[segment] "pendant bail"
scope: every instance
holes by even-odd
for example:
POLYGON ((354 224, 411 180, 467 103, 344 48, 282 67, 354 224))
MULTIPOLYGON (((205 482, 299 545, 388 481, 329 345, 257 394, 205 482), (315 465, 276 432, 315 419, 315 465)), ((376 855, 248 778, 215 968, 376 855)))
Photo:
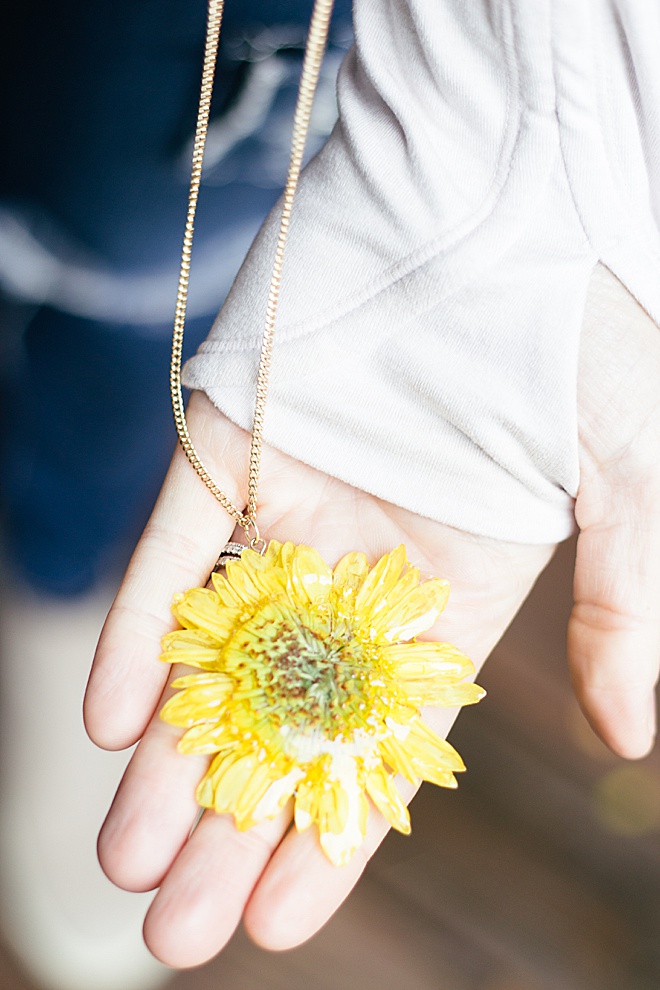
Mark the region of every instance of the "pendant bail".
MULTIPOLYGON (((245 545, 232 541, 225 545, 216 562, 211 573, 223 573, 229 561, 240 560, 242 552, 246 549, 245 545)), ((207 584, 207 588, 212 586, 212 580, 207 584)))
POLYGON ((245 533, 249 548, 263 556, 267 546, 267 541, 261 536, 255 519, 251 517, 247 517, 241 525, 245 533))

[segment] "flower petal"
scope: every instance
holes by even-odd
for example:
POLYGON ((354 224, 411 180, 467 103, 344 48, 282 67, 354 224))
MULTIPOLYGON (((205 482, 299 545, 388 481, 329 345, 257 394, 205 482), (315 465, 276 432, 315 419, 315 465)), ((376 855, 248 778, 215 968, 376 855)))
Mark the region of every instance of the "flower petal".
POLYGON ((300 544, 295 549, 289 563, 289 586, 294 599, 304 606, 320 603, 328 600, 332 588, 333 578, 333 572, 316 550, 300 544))
POLYGON ((389 593, 386 598, 386 607, 388 610, 396 607, 407 594, 419 585, 420 581, 420 573, 418 569, 414 567, 409 567, 407 571, 403 574, 389 593))
POLYGON ((240 597, 231 586, 224 575, 220 573, 214 572, 211 575, 211 580, 214 590, 218 597, 219 602, 223 607, 242 609, 244 603, 240 597))
POLYGON ((239 617, 238 611, 222 605, 216 593, 209 589, 198 588, 190 590, 183 595, 176 597, 172 606, 173 614, 184 628, 202 630, 210 634, 219 645, 225 642, 230 636, 239 617))
POLYGON ((381 756, 384 761, 395 773, 399 774, 412 783, 419 784, 419 774, 417 774, 411 757, 404 745, 393 735, 388 735, 379 741, 379 749, 381 756))
POLYGON ((246 781, 240 794, 235 804, 234 817, 236 826, 240 831, 251 827, 267 817, 275 817, 281 805, 277 802, 274 808, 264 801, 266 795, 273 787, 285 781, 283 804, 293 791, 295 783, 286 780, 277 766, 265 760, 260 762, 257 756, 253 771, 246 781))
POLYGON ((272 818, 276 816, 296 790, 296 786, 304 774, 301 768, 294 766, 288 772, 273 781, 256 804, 253 813, 253 818, 255 822, 268 818, 272 818))
POLYGON ((186 727, 202 722, 219 719, 234 686, 232 679, 222 674, 216 674, 211 681, 207 675, 201 683, 190 683, 195 678, 181 678, 174 682, 173 686, 183 689, 169 699, 162 707, 160 717, 170 724, 186 727))
POLYGON ((367 792, 378 809, 392 827, 405 834, 409 834, 411 829, 409 812, 390 775, 381 764, 367 771, 366 782, 367 792))
POLYGON ((174 663, 182 663, 207 670, 218 669, 221 665, 221 649, 217 638, 202 630, 196 629, 180 629, 172 632, 163 637, 162 642, 163 652, 160 658, 163 662, 174 663))
POLYGON ((446 708, 457 708, 478 703, 486 695, 486 691, 477 684, 470 682, 459 684, 435 684, 431 682, 419 682, 409 681, 402 686, 408 702, 416 707, 427 706, 434 706, 446 708))
POLYGON ((470 659, 449 643, 419 641, 412 643, 403 643, 383 647, 383 656, 396 665, 396 676, 420 679, 428 677, 445 683, 459 681, 474 673, 474 665, 470 659))
POLYGON ((181 676, 172 681, 170 687, 178 689, 218 686, 222 688, 225 683, 232 685, 235 681, 223 672, 208 671, 199 674, 195 673, 181 676))
POLYGON ((352 614, 357 596, 369 572, 369 566, 366 554, 359 552, 353 552, 344 556, 335 567, 333 574, 333 600, 340 615, 345 616, 352 614))
POLYGON ((351 780, 346 772, 330 781, 329 786, 324 789, 319 804, 319 834, 321 847, 330 861, 337 866, 345 866, 365 839, 368 810, 368 806, 363 787, 359 782, 356 767, 354 776, 351 780))
POLYGON ((297 831, 304 831, 313 823, 319 821, 319 809, 324 779, 320 780, 315 779, 316 775, 312 775, 308 772, 306 778, 300 782, 296 790, 294 819, 297 831))
POLYGON ((275 540, 270 540, 262 559, 271 567, 281 567, 281 556, 282 544, 275 540))
POLYGON ((455 786, 453 772, 465 770, 465 766, 460 756, 453 747, 417 718, 410 722, 410 733, 403 744, 410 757, 413 768, 419 777, 442 786, 455 786))
POLYGON ((239 752, 225 752, 217 755, 211 763, 196 790, 196 799, 198 804, 202 807, 210 808, 214 807, 215 787, 216 780, 221 778, 224 769, 234 764, 243 755, 239 752))
MULTIPOLYGON (((257 575, 256 569, 242 559, 228 561, 226 567, 227 580, 231 588, 245 605, 254 606, 270 593, 263 586, 257 575)), ((247 551, 243 551, 244 556, 247 551)), ((278 572, 270 572, 274 574, 278 572)))
POLYGON ((437 786, 453 789, 458 788, 458 782, 452 772, 434 769, 430 769, 423 777, 424 781, 435 784, 437 786))
MULTIPOLYGON (((198 789, 198 802, 202 803, 199 797, 204 797, 207 802, 212 798, 212 804, 207 803, 203 806, 212 806, 217 813, 238 813, 238 818, 241 822, 245 820, 246 810, 242 800, 244 792, 252 792, 258 799, 267 789, 271 781, 269 763, 260 761, 254 753, 243 754, 239 753, 222 754, 213 761, 202 783, 198 789)), ((237 819, 237 827, 241 827, 237 819)))
POLYGON ((186 731, 177 744, 178 751, 183 754, 216 754, 236 747, 237 737, 230 724, 225 721, 212 721, 208 720, 194 725, 186 731))
POLYGON ((382 557, 370 571, 365 554, 347 554, 332 571, 313 548, 270 542, 263 557, 248 548, 212 581, 216 590, 194 589, 176 599, 173 609, 183 628, 163 639, 163 658, 200 667, 202 673, 180 677, 173 683, 178 692, 162 709, 162 718, 186 730, 177 747, 183 752, 213 755, 212 762, 197 791, 200 805, 233 815, 239 829, 273 816, 295 795, 295 824, 300 830, 316 822, 322 847, 333 864, 344 865, 365 838, 368 808, 367 793, 392 826, 406 833, 410 828, 409 814, 392 777, 397 772, 416 782, 420 777, 445 786, 456 786, 454 772, 465 768, 454 749, 422 723, 419 709, 425 704, 457 705, 475 702, 484 692, 463 678, 473 673, 471 662, 450 644, 414 643, 414 637, 432 625, 447 601, 448 583, 435 578, 420 584, 419 570, 409 567, 403 546, 382 557))
POLYGON ((387 596, 394 588, 406 563, 406 553, 404 545, 400 545, 392 552, 383 556, 368 574, 356 598, 356 618, 361 622, 369 622, 386 607, 387 596))
POLYGON ((245 567, 246 571, 263 598, 279 598, 286 594, 287 586, 287 578, 285 570, 280 564, 273 564, 272 555, 268 557, 250 549, 242 552, 241 564, 245 567))
POLYGON ((395 607, 380 614, 372 624, 377 636, 391 643, 408 640, 431 627, 443 610, 449 597, 449 582, 443 579, 433 578, 412 589, 395 607))

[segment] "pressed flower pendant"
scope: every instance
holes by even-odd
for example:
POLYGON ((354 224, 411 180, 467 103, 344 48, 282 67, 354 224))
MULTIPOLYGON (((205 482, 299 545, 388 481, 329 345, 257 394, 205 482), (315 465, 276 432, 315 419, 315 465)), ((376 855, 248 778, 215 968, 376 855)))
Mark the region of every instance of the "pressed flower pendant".
POLYGON ((163 720, 186 729, 178 747, 182 752, 214 755, 196 793, 200 806, 233 815, 239 830, 276 815, 292 796, 295 803, 295 824, 300 831, 315 822, 324 852, 334 865, 345 865, 365 837, 368 807, 367 794, 394 829, 410 832, 409 812, 394 783, 396 773, 415 783, 422 779, 447 787, 456 787, 455 772, 465 769, 458 752, 423 723, 420 706, 456 707, 477 702, 486 692, 464 678, 474 672, 471 661, 450 644, 414 640, 433 624, 445 606, 449 592, 448 581, 433 578, 421 583, 418 570, 408 565, 403 545, 381 558, 371 570, 364 553, 349 553, 331 570, 315 549, 271 540, 263 556, 249 549, 226 564, 226 575, 212 574, 213 588, 194 588, 174 600, 173 611, 182 628, 164 636, 162 660, 200 668, 200 672, 176 679, 172 685, 179 690, 160 711, 163 720))

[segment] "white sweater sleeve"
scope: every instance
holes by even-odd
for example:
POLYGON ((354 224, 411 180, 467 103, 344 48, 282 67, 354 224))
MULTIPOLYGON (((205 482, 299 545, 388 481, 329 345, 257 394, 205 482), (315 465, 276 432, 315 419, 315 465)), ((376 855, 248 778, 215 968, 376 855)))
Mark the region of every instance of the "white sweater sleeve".
MULTIPOLYGON (((287 249, 266 421, 266 442, 334 476, 401 506, 469 532, 520 542, 551 542, 567 537, 574 527, 572 507, 578 484, 576 386, 579 334, 589 273, 599 260, 608 265, 656 319, 660 311, 660 181, 649 151, 659 143, 657 52, 660 48, 660 7, 622 0, 355 0, 355 44, 339 73, 339 121, 326 146, 302 175, 287 249)), ((262 229, 205 344, 186 366, 185 383, 204 392, 230 419, 250 429, 259 348, 278 221, 276 209, 262 229)))

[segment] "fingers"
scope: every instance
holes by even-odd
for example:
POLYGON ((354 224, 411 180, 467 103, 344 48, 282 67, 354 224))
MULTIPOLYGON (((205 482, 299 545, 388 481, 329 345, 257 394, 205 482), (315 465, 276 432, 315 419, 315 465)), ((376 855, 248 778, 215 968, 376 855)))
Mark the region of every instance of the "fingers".
POLYGON ((148 947, 163 963, 180 968, 200 965, 222 949, 243 917, 251 937, 264 948, 280 950, 294 947, 312 936, 345 900, 389 828, 380 814, 372 809, 365 846, 358 850, 347 867, 333 867, 321 851, 315 827, 299 834, 294 828, 287 832, 291 817, 291 808, 285 808, 277 817, 239 833, 230 816, 206 812, 167 874, 146 917, 144 932, 148 947))
POLYGON ((133 755, 99 837, 99 860, 107 876, 117 885, 131 891, 146 891, 161 885, 145 920, 145 939, 153 954, 170 966, 185 967, 202 964, 222 948, 239 923, 244 907, 268 860, 287 829, 292 814, 286 808, 275 820, 263 822, 246 832, 238 832, 230 815, 205 814, 191 835, 199 810, 194 797, 197 784, 206 770, 209 758, 180 754, 175 747, 182 732, 165 723, 156 715, 133 755))
POLYGON ((290 810, 285 808, 275 819, 263 822, 241 833, 237 830, 230 816, 206 812, 165 879, 146 917, 144 929, 145 941, 154 955, 166 964, 180 968, 200 965, 222 949, 240 922, 247 901, 264 868, 287 828, 291 817, 290 810))
POLYGON ((587 718, 606 743, 619 754, 633 759, 647 754, 655 734, 655 686, 660 658, 660 465, 660 404, 657 397, 660 378, 660 331, 611 273, 599 266, 592 278, 582 334, 579 376, 580 488, 576 505, 576 519, 580 527, 574 589, 575 604, 569 626, 569 660, 576 692, 587 718))
MULTIPOLYGON (((209 758, 179 754, 175 746, 181 732, 155 717, 136 750, 99 837, 99 860, 108 877, 124 889, 141 892, 161 885, 145 920, 145 938, 151 951, 163 962, 179 968, 200 965, 223 948, 245 913, 247 928, 258 943, 272 949, 289 948, 307 939, 327 921, 355 884, 367 862, 389 829, 386 821, 375 809, 371 811, 366 841, 346 868, 333 867, 322 852, 315 826, 300 834, 293 829, 283 838, 292 819, 289 806, 274 819, 238 832, 231 816, 205 812, 197 828, 190 834, 199 810, 193 797, 209 758)), ((414 788, 402 781, 401 792, 409 800, 414 788)))
MULTIPOLYGON (((182 732, 160 720, 157 713, 131 759, 100 834, 98 844, 99 861, 107 876, 118 886, 135 892, 150 890, 159 885, 189 836, 199 810, 194 797, 196 786, 208 766, 208 757, 180 754, 175 747, 182 732)), ((161 700, 172 692, 168 690, 161 700)))
MULTIPOLYGON (((175 626, 169 610, 174 594, 196 585, 205 584, 216 558, 233 531, 234 522, 200 481, 181 450, 177 449, 155 509, 135 552, 100 639, 87 690, 84 713, 88 734, 99 746, 116 750, 130 745, 141 736, 161 695, 169 668, 157 661, 162 636, 175 626)), ((248 457, 242 456, 247 442, 245 434, 218 414, 205 397, 197 395, 191 399, 188 418, 191 432, 205 465, 229 497, 236 503, 245 487, 242 475, 248 457)))
POLYGON ((658 613, 660 598, 660 518, 654 508, 638 506, 620 498, 611 505, 606 521, 595 523, 584 529, 579 537, 575 578, 575 602, 569 625, 569 659, 576 693, 586 715, 595 730, 616 753, 629 758, 639 758, 647 754, 655 738, 655 688, 660 658, 660 623, 658 613))
MULTIPOLYGON (((328 920, 350 893, 376 850, 389 830, 388 824, 380 813, 371 807, 369 816, 365 841, 346 866, 338 867, 331 864, 321 850, 316 829, 310 828, 301 833, 291 830, 277 849, 264 872, 246 908, 244 919, 246 929, 255 942, 264 948, 277 951, 293 948, 313 936, 328 920)), ((410 800, 416 789, 408 783, 399 779, 397 783, 406 803, 410 800)))

